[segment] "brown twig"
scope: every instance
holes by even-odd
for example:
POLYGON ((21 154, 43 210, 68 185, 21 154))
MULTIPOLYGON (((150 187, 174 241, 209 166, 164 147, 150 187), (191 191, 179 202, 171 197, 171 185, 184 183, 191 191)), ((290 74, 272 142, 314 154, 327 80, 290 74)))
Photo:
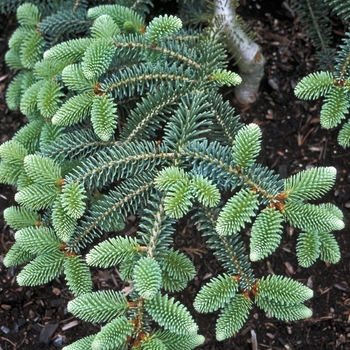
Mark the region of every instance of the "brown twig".
POLYGON ((17 345, 8 339, 4 337, 0 337, 0 339, 8 342, 13 345, 14 349, 18 348, 17 347, 17 345))
POLYGON ((25 332, 24 335, 24 337, 20 344, 18 345, 17 349, 19 349, 23 344, 27 338, 27 332, 25 332))

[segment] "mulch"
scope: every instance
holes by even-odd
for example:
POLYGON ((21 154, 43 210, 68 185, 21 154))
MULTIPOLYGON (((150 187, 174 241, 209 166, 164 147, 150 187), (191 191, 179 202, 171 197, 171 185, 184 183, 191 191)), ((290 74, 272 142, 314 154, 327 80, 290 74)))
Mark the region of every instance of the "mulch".
MULTIPOLYGON (((259 161, 284 177, 314 166, 336 166, 338 173, 336 183, 333 189, 322 198, 321 202, 332 202, 344 212, 346 228, 334 234, 341 248, 341 261, 333 265, 318 261, 309 269, 301 268, 297 263, 295 247, 298 230, 286 226, 281 245, 274 254, 261 262, 252 264, 258 277, 273 273, 288 276, 309 286, 314 292, 314 297, 305 304, 314 311, 311 318, 297 322, 283 322, 269 316, 259 309, 254 307, 243 329, 231 339, 221 342, 215 341, 215 320, 218 313, 198 314, 192 307, 193 300, 200 287, 210 279, 223 271, 221 266, 190 218, 180 220, 174 239, 174 247, 188 255, 195 264, 197 275, 183 292, 176 294, 176 298, 185 304, 192 313, 207 341, 199 349, 207 350, 232 349, 266 349, 287 350, 306 349, 311 350, 350 349, 350 248, 349 221, 350 199, 350 149, 344 149, 337 144, 338 128, 326 131, 319 126, 320 101, 302 101, 295 98, 293 90, 299 80, 316 69, 314 50, 297 18, 287 6, 282 6, 284 1, 243 1, 239 12, 253 28, 267 60, 264 80, 261 85, 259 100, 253 106, 237 106, 232 89, 228 89, 223 92, 226 99, 231 101, 245 123, 255 122, 262 128, 263 146, 259 161)), ((16 275, 21 268, 5 268, 1 261, 14 241, 14 233, 0 217, 0 350, 60 349, 65 345, 99 330, 102 325, 83 322, 67 311, 67 302, 73 298, 61 276, 45 286, 31 287, 20 287, 16 282, 16 275)), ((4 64, 4 57, 7 47, 6 42, 15 28, 13 17, 2 17, 0 21, 0 143, 7 141, 26 121, 18 111, 8 111, 4 98, 6 87, 13 75, 4 64)), ((94 289, 121 289, 123 286, 115 269, 100 270, 92 269, 94 289)), ((14 203, 14 189, 0 184, 0 212, 14 203)), ((341 23, 334 22, 334 36, 341 36, 345 29, 341 23)), ((135 218, 130 216, 128 230, 135 230, 135 218)), ((248 243, 248 233, 242 232, 243 238, 248 243)))

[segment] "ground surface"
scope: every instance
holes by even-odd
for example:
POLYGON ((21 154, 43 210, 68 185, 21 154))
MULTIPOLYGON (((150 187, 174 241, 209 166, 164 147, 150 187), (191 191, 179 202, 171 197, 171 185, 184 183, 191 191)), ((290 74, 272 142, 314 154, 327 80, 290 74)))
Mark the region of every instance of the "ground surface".
MULTIPOLYGON (((319 102, 298 101, 293 94, 294 85, 304 76, 315 69, 314 51, 296 17, 278 1, 252 1, 246 0, 241 8, 242 15, 255 29, 267 60, 266 72, 258 102, 251 106, 237 107, 237 111, 245 122, 255 122, 261 126, 263 134, 263 148, 260 161, 284 177, 313 166, 335 166, 338 171, 336 185, 321 201, 334 203, 344 212, 347 229, 335 233, 341 249, 342 259, 337 265, 329 265, 319 261, 308 270, 298 266, 295 251, 295 243, 298 232, 290 227, 286 228, 281 246, 271 257, 253 266, 258 276, 274 273, 290 276, 314 289, 314 298, 306 304, 313 310, 313 317, 299 322, 282 322, 268 316, 258 309, 254 309, 242 330, 232 339, 219 343, 214 338, 216 314, 203 315, 196 313, 191 306, 194 298, 200 287, 211 277, 222 271, 212 252, 189 220, 181 222, 174 240, 176 247, 190 256, 196 266, 197 276, 177 298, 189 307, 200 327, 200 333, 206 336, 206 342, 200 349, 208 350, 231 349, 350 349, 350 236, 349 231, 350 185, 350 149, 345 150, 337 145, 336 139, 338 130, 325 131, 319 125, 319 102)), ((0 350, 11 350, 56 349, 84 336, 99 331, 99 325, 85 324, 66 311, 66 302, 72 298, 62 277, 45 286, 32 288, 18 287, 15 278, 18 268, 6 269, 2 263, 3 257, 14 241, 13 231, 0 220, 0 350)), ((0 143, 7 141, 24 122, 19 112, 8 112, 4 100, 5 88, 11 76, 3 61, 8 37, 15 27, 12 19, 0 20, 0 103, 0 143)), ((120 288, 113 270, 103 271, 93 270, 95 289, 120 288)), ((0 213, 13 203, 14 192, 10 187, 0 186, 0 213)), ((231 90, 225 92, 225 97, 235 105, 233 94, 231 90)), ((334 33, 338 35, 345 30, 339 23, 334 33)))

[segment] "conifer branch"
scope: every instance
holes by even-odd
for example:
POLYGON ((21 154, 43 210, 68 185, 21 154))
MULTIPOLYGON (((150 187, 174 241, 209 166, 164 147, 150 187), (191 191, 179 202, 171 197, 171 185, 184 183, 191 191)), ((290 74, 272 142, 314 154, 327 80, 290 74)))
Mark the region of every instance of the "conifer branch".
MULTIPOLYGON (((335 167, 315 168, 295 175, 283 181, 272 171, 256 162, 261 148, 261 130, 256 124, 244 126, 218 92, 220 86, 237 86, 242 78, 228 70, 225 49, 216 29, 189 31, 182 28, 182 20, 172 15, 159 16, 146 23, 150 0, 123 0, 120 5, 100 5, 92 8, 84 1, 71 1, 57 6, 55 12, 44 4, 21 6, 17 13, 20 26, 11 38, 6 60, 11 67, 20 71, 9 86, 6 97, 10 108, 20 108, 29 121, 11 140, 0 146, 0 181, 17 186, 16 207, 6 208, 4 215, 9 225, 16 230, 15 242, 4 260, 5 266, 27 264, 16 277, 19 285, 36 285, 48 282, 63 273, 75 298, 67 304, 69 311, 88 322, 105 322, 101 330, 69 345, 66 350, 127 348, 191 350, 204 342, 188 309, 168 294, 183 290, 196 273, 192 261, 172 244, 177 221, 189 213, 197 220, 197 225, 226 272, 210 280, 197 295, 194 305, 199 312, 219 311, 215 335, 219 341, 230 337, 242 327, 254 303, 279 319, 292 320, 309 317, 312 312, 302 303, 312 297, 312 291, 295 281, 279 276, 256 278, 250 261, 262 259, 273 253, 281 241, 283 220, 301 229, 296 248, 299 264, 308 266, 318 259, 334 263, 340 259, 340 249, 331 231, 344 228, 343 213, 332 204, 312 204, 307 201, 318 199, 333 186, 336 176, 335 167), (93 291, 89 265, 107 269, 118 265, 119 278, 130 285, 129 294, 118 291, 93 291), (123 236, 126 217, 131 214, 137 216, 135 234, 123 236), (252 221, 250 247, 244 247, 240 232, 252 221), (109 234, 114 235, 95 245, 96 238, 109 234)), ((319 72, 303 79, 295 93, 302 98, 326 97, 321 121, 331 128, 344 118, 348 109, 347 54, 338 58, 335 72, 319 72)), ((342 144, 350 143, 349 123, 339 133, 342 144)), ((221 1, 221 6, 233 15, 237 1, 221 1)), ((263 59, 254 43, 255 52, 248 54, 261 66, 263 59)), ((244 39, 242 23, 238 21, 234 30, 244 39)), ((221 18, 225 27, 228 18, 221 18)), ((349 45, 345 39, 343 51, 349 45)))

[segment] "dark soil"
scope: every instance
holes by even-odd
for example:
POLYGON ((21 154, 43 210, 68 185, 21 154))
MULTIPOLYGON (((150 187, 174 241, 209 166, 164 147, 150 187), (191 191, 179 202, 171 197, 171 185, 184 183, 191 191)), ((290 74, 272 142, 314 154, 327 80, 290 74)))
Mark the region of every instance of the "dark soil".
MULTIPOLYGON (((257 40, 261 45, 267 61, 265 76, 258 101, 252 106, 238 106, 234 99, 232 90, 225 91, 225 98, 231 100, 245 123, 254 122, 261 126, 263 134, 263 148, 260 161, 284 177, 314 166, 335 166, 338 171, 337 181, 334 187, 321 201, 335 203, 344 213, 347 228, 335 234, 342 253, 341 261, 334 265, 318 262, 308 269, 302 268, 298 265, 295 252, 295 245, 298 231, 290 227, 286 227, 281 246, 272 256, 262 262, 253 264, 257 276, 274 273, 292 277, 313 289, 315 297, 306 303, 313 311, 313 317, 297 322, 283 322, 270 317, 257 308, 252 311, 244 327, 234 338, 221 342, 215 341, 215 324, 216 314, 205 315, 196 313, 191 305, 196 294, 202 285, 223 270, 191 221, 182 221, 174 238, 175 247, 187 254, 195 264, 197 276, 177 298, 189 307, 200 327, 200 333, 206 336, 206 342, 200 349, 210 350, 223 349, 329 349, 350 350, 350 246, 349 223, 350 193, 350 149, 344 149, 337 144, 338 129, 324 131, 319 124, 320 102, 296 100, 292 90, 300 79, 317 68, 313 52, 313 48, 297 18, 278 1, 252 1, 246 0, 240 10, 242 15, 251 25, 257 33, 257 40)), ((58 278, 51 283, 38 287, 19 287, 15 278, 19 268, 5 268, 1 262, 14 241, 14 232, 0 219, 0 350, 10 350, 57 349, 100 329, 99 325, 82 322, 67 312, 66 304, 72 297, 66 286, 63 278, 58 278)), ((6 43, 15 26, 12 17, 0 20, 1 37, 0 42, 0 143, 9 140, 24 122, 20 113, 7 110, 4 95, 12 74, 4 64, 4 55, 7 48, 6 43)), ((116 271, 112 270, 92 270, 95 289, 119 289, 123 287, 117 277, 116 271)), ((0 211, 13 204, 14 190, 10 187, 0 185, 0 211)), ((334 23, 334 35, 338 36, 345 31, 342 25, 334 23)))

